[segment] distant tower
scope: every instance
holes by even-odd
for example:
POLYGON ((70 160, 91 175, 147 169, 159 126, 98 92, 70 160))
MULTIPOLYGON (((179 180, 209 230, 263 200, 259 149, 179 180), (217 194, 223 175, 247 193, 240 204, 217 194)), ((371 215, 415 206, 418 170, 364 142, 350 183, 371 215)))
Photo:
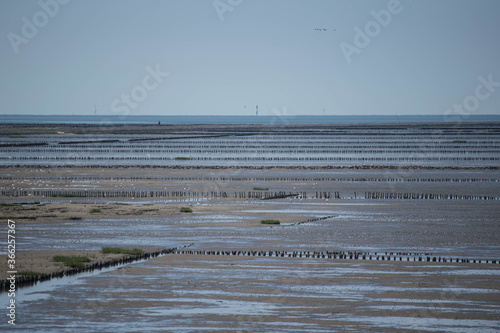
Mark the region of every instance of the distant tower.
POLYGON ((97 112, 96 105, 94 105, 94 114, 95 116, 97 112))
POLYGON ((258 105, 256 105, 256 116, 258 116, 258 105))

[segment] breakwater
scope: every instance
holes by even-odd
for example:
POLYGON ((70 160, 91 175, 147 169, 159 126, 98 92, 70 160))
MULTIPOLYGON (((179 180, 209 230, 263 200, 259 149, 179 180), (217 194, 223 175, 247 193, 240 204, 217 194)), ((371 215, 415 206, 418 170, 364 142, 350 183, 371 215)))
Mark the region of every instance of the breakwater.
POLYGON ((429 253, 401 252, 371 252, 349 251, 300 251, 256 250, 180 250, 173 251, 173 254, 219 256, 236 256, 259 257, 267 257, 325 259, 350 260, 400 261, 413 262, 428 262, 451 263, 466 263, 489 264, 500 264, 500 259, 489 259, 467 258, 436 256, 429 253))
POLYGON ((354 194, 341 196, 339 191, 326 191, 306 192, 304 191, 296 193, 283 191, 239 191, 232 192, 228 191, 183 191, 133 190, 73 190, 19 189, 14 190, 1 189, 0 196, 9 197, 49 197, 80 198, 166 198, 170 197, 181 198, 229 198, 269 200, 276 199, 282 199, 291 197, 303 199, 345 199, 349 198, 362 199, 409 200, 500 200, 500 196, 482 195, 477 195, 458 193, 428 193, 406 192, 402 193, 390 192, 364 192, 364 196, 354 194))
MULTIPOLYGON (((242 157, 204 156, 189 157, 185 160, 194 161, 201 161, 205 162, 212 161, 228 161, 251 162, 270 162, 289 161, 304 162, 308 161, 333 162, 348 162, 366 164, 366 163, 391 162, 395 163, 412 162, 412 163, 419 162, 445 162, 449 163, 468 162, 474 161, 477 162, 493 162, 500 161, 500 157, 494 156, 457 157, 451 156, 402 157, 388 157, 384 156, 376 157, 341 157, 335 156, 316 157, 274 156, 265 157, 261 156, 257 157, 249 156, 242 157)), ((28 160, 32 164, 42 161, 47 161, 60 162, 65 161, 69 162, 86 161, 112 162, 117 161, 141 161, 147 164, 156 161, 177 161, 179 157, 169 156, 81 156, 83 155, 73 156, 0 156, 0 162, 3 163, 19 161, 27 161, 23 163, 27 165, 28 160)))
MULTIPOLYGON (((401 177, 394 177, 390 176, 382 177, 339 177, 322 175, 317 177, 313 176, 309 177, 293 175, 295 176, 248 176, 243 174, 219 176, 190 175, 176 176, 166 176, 162 175, 152 176, 136 175, 127 177, 118 175, 108 176, 101 175, 85 176, 78 175, 72 176, 51 175, 51 176, 44 175, 30 176, 0 175, 0 180, 8 180, 25 179, 42 180, 77 181, 96 181, 125 180, 134 181, 141 180, 146 181, 150 180, 157 181, 218 181, 222 182, 231 181, 274 182, 326 182, 368 182, 429 183, 439 182, 440 183, 499 183, 500 179, 490 178, 453 177, 413 177, 409 176, 401 177)), ((19 166, 19 168, 30 170, 31 168, 19 166)), ((44 170, 44 167, 38 166, 41 170, 46 171, 51 169, 44 170)), ((202 169, 195 167, 191 168, 187 166, 187 169, 202 169)), ((5 166, 0 166, 0 168, 10 169, 5 166)), ((169 166, 164 169, 172 169, 169 166)), ((315 170, 321 168, 312 167, 315 170)), ((274 167, 264 169, 275 169, 274 167)), ((351 169, 349 168, 338 168, 341 169, 351 169)), ((232 169, 230 168, 221 168, 224 169, 232 169)), ((126 169, 130 167, 123 167, 126 169)), ((479 168, 486 170, 486 168, 479 168)), ((143 169, 143 167, 137 167, 143 169)))
MULTIPOLYGON (((20 275, 16 276, 16 281, 15 286, 18 288, 35 285, 40 282, 48 281, 57 278, 61 278, 65 276, 70 276, 86 272, 91 272, 95 270, 99 270, 106 268, 115 267, 142 260, 146 260, 163 255, 174 253, 182 248, 179 248, 170 248, 134 255, 129 255, 121 258, 104 261, 92 262, 83 267, 69 268, 57 272, 34 275, 20 275)), ((0 283, 0 293, 9 290, 10 284, 9 280, 2 280, 0 283)), ((187 247, 192 245, 182 247, 187 247)))
POLYGON ((227 166, 233 165, 248 166, 272 165, 276 166, 295 165, 312 166, 326 164, 337 166, 350 166, 391 164, 406 166, 420 165, 427 166, 498 167, 500 159, 500 137, 496 129, 486 132, 464 131, 458 133, 444 132, 437 133, 419 128, 401 130, 395 129, 380 128, 378 129, 307 133, 294 132, 277 134, 237 133, 200 133, 196 135, 173 136, 143 135, 117 136, 112 134, 90 135, 73 135, 71 140, 64 139, 59 135, 51 135, 40 137, 11 137, 0 140, 0 164, 6 165, 13 164, 35 165, 43 163, 53 165, 61 164, 70 165, 124 165, 136 164, 164 166, 183 165, 200 166, 221 164, 227 166))
POLYGON ((500 198, 497 196, 475 195, 461 194, 450 194, 428 193, 408 193, 380 192, 365 192, 365 199, 382 199, 386 200, 390 199, 403 200, 464 200, 499 200, 500 198))
MULTIPOLYGON (((374 252, 352 251, 298 251, 276 250, 191 250, 185 249, 195 244, 191 244, 186 246, 143 253, 138 255, 131 255, 117 259, 105 261, 93 262, 81 268, 69 268, 65 270, 53 273, 16 277, 16 288, 20 288, 34 285, 41 282, 48 281, 52 279, 59 278, 111 267, 116 267, 142 260, 146 260, 165 255, 189 255, 222 256, 260 257, 279 258, 329 259, 338 260, 381 261, 406 262, 415 262, 473 264, 500 264, 500 259, 466 258, 437 256, 430 253, 408 252, 374 252)), ((0 292, 5 292, 9 290, 9 280, 2 280, 0 283, 0 292)), ((320 219, 331 218, 329 217, 320 218, 320 219)))
POLYGON ((286 170, 290 171, 297 170, 410 170, 408 171, 418 170, 500 170, 500 166, 443 166, 421 165, 414 164, 410 165, 392 164, 386 164, 340 165, 288 165, 284 166, 266 165, 188 165, 184 164, 166 165, 144 164, 124 164, 102 165, 96 165, 92 164, 88 165, 38 164, 13 164, 4 164, 0 165, 0 169, 56 169, 72 169, 76 168, 81 169, 109 169, 113 170, 128 169, 189 170, 286 170))
POLYGON ((336 217, 338 215, 328 215, 330 216, 325 216, 314 218, 313 218, 299 222, 287 224, 284 225, 291 226, 292 226, 304 224, 319 221, 329 219, 336 217))

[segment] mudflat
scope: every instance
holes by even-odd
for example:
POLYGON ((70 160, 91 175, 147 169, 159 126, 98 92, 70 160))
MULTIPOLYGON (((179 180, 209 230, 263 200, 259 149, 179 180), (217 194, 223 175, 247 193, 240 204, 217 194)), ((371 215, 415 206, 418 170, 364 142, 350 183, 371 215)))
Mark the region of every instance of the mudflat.
POLYGON ((120 257, 101 253, 103 247, 139 248, 145 251, 169 248, 180 249, 156 258, 90 274, 56 279, 18 290, 20 324, 25 330, 148 331, 253 331, 312 332, 377 331, 381 332, 496 331, 500 326, 497 316, 500 303, 500 258, 498 144, 495 124, 475 124, 465 128, 432 124, 419 127, 411 125, 289 127, 276 127, 277 135, 268 135, 269 127, 209 126, 187 127, 122 126, 110 127, 101 135, 98 128, 73 125, 3 129, 5 138, 0 181, 2 217, 16 221, 16 263, 18 271, 55 272, 63 268, 52 260, 55 255, 85 256, 96 262, 120 257), (401 159, 401 164, 377 165, 362 164, 338 165, 328 158, 337 153, 343 164, 353 154, 360 158, 369 153, 373 161, 391 154, 394 161, 401 159), (281 159, 268 160, 281 149, 284 144, 294 165, 280 165, 281 159), (391 135, 402 139, 407 128, 412 134, 394 149, 391 135), (26 165, 14 164, 6 157, 17 150, 16 163, 26 161, 26 165), (220 165, 207 165, 202 158, 207 154, 220 165), (436 139, 428 134, 439 129, 448 133, 436 139), (46 165, 37 157, 44 152, 51 156, 46 165), (280 220, 278 225, 261 224, 262 220, 280 220), (361 140, 349 133, 350 129, 362 133, 361 140), (162 165, 167 154, 169 165, 162 165), (376 140, 368 135, 375 130, 376 140), (115 136, 118 141, 104 142, 115 136))

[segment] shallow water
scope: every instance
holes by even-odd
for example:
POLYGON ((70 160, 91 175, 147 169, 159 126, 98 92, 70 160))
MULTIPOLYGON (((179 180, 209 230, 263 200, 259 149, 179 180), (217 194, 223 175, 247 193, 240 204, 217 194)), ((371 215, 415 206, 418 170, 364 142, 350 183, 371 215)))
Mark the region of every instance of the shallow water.
POLYGON ((205 212, 201 209, 190 215, 162 217, 127 217, 48 223, 17 224, 19 251, 36 250, 99 250, 105 246, 128 247, 155 247, 168 248, 194 243, 196 248, 212 250, 233 249, 262 249, 271 248, 292 250, 354 250, 370 252, 422 252, 449 257, 492 259, 500 259, 500 246, 498 219, 500 208, 496 203, 487 201, 472 203, 449 201, 445 202, 435 201, 420 205, 411 201, 401 202, 380 202, 370 205, 352 205, 341 200, 325 202, 294 200, 290 202, 267 202, 261 206, 247 205, 246 209, 221 212, 205 212), (294 220, 279 226, 264 226, 258 222, 264 218, 272 218, 278 216, 282 219, 289 217, 294 220), (325 216, 333 216, 327 219, 295 225, 290 224, 325 216))
MULTIPOLYGON (((41 168, 33 170, 4 169, 2 190, 73 190, 198 191, 201 195, 175 195, 147 197, 91 197, 71 199, 47 197, 9 198, 13 202, 20 201, 112 203, 116 201, 134 204, 158 204, 193 203, 194 214, 164 217, 126 217, 43 223, 17 223, 17 251, 56 250, 98 250, 105 246, 156 248, 169 248, 192 244, 191 250, 358 251, 374 253, 397 252, 424 253, 451 258, 500 259, 500 176, 497 170, 418 170, 398 168, 404 166, 500 166, 500 132, 486 134, 477 130, 461 133, 437 133, 427 130, 401 128, 393 131, 379 130, 342 131, 313 136, 295 135, 256 135, 195 139, 142 135, 43 136, 30 138, 1 138, 0 143, 48 143, 44 146, 4 147, 0 148, 0 165, 55 165, 258 166, 317 166, 394 165, 396 169, 374 170, 330 170, 148 169, 75 169, 41 168), (371 191, 398 193, 422 193, 482 196, 494 199, 406 200, 391 199, 369 200, 364 196, 371 191), (272 192, 308 192, 304 197, 264 201, 255 197, 239 199, 238 193, 247 193, 257 186, 269 187, 272 192), (280 218, 283 223, 277 227, 260 225, 262 218, 280 218), (339 193, 339 199, 317 197, 320 192, 339 193), (210 192, 227 191, 228 197, 223 200, 210 192), (297 223, 326 216, 334 217, 305 223, 297 223), (111 143, 89 141, 116 139, 111 143), (218 204, 232 208, 216 210, 218 204)), ((374 330, 384 332, 416 331, 491 332, 500 330, 498 315, 500 300, 500 264, 437 263, 239 256, 219 256, 179 254, 47 282, 18 291, 18 324, 24 331, 43 332, 61 331, 111 332, 164 331, 341 332, 374 330)), ((5 293, 0 296, 2 307, 8 300, 5 293)), ((8 329, 5 320, 0 320, 0 329, 8 329)))
POLYGON ((493 132, 488 135, 479 132, 449 133, 433 133, 432 130, 416 129, 406 131, 379 129, 381 130, 354 130, 343 133, 312 135, 261 135, 233 136, 199 139, 178 137, 173 141, 171 135, 133 135, 128 137, 111 135, 76 135, 68 137, 48 136, 18 139, 4 138, 0 140, 0 145, 13 142, 26 144, 26 147, 4 148, 0 149, 0 163, 6 165, 18 164, 29 165, 43 164, 52 165, 156 165, 163 166, 180 165, 191 166, 242 165, 259 166, 263 165, 292 166, 299 164, 305 166, 328 165, 346 166, 353 165, 389 165, 458 166, 463 167, 500 165, 500 134, 493 132), (45 143, 40 146, 29 145, 38 143, 45 143), (113 140, 117 142, 98 142, 113 140))
POLYGON ((396 270, 390 269, 391 265, 380 263, 365 264, 293 258, 242 258, 234 257, 230 260, 212 257, 207 261, 195 256, 186 262, 175 255, 168 255, 163 257, 130 265, 121 269, 84 276, 73 277, 71 283, 52 286, 42 284, 19 295, 19 311, 24 314, 19 324, 28 330, 44 327, 48 330, 64 328, 69 331, 85 329, 90 332, 118 330, 128 332, 163 329, 170 331, 236 330, 293 332, 299 330, 314 332, 362 331, 369 327, 383 330, 390 328, 395 330, 410 329, 426 332, 456 331, 460 332, 493 331, 499 327, 500 323, 496 315, 500 290, 484 283, 498 278, 498 269, 473 268, 462 265, 424 265, 404 264, 396 270), (458 272, 476 270, 478 275, 469 277, 458 272), (490 319, 477 319, 476 314, 487 315, 490 319), (461 276, 449 280, 444 274, 461 276))

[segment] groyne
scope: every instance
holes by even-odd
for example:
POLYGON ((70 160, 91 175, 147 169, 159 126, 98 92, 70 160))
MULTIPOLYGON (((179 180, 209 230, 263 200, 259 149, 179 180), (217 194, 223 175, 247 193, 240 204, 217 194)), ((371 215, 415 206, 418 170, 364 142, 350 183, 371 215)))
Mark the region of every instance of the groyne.
POLYGON ((290 197, 304 199, 345 199, 349 198, 373 200, 375 199, 394 200, 493 200, 497 201, 500 200, 500 196, 457 193, 400 192, 384 192, 370 191, 364 192, 364 196, 357 195, 354 191, 352 194, 341 196, 339 191, 294 192, 278 191, 189 191, 129 190, 64 190, 32 189, 0 189, 0 196, 7 197, 20 197, 41 198, 39 197, 54 198, 60 197, 69 198, 167 198, 171 197, 178 198, 224 198, 255 199, 266 200, 290 198, 290 197))
MULTIPOLYGON (((146 260, 164 255, 194 255, 217 256, 230 256, 253 257, 286 258, 321 259, 344 260, 377 261, 402 262, 415 262, 473 264, 500 264, 500 259, 469 258, 463 257, 453 257, 437 256, 430 253, 408 252, 374 252, 352 251, 298 251, 276 250, 251 250, 247 249, 235 250, 191 250, 185 249, 195 244, 191 244, 186 246, 159 250, 105 261, 93 262, 81 268, 70 268, 57 272, 44 274, 25 276, 16 276, 15 288, 20 288, 34 285, 41 282, 48 281, 52 279, 59 278, 111 267, 116 267, 142 260, 146 260)), ((10 281, 3 279, 0 283, 0 292, 8 291, 10 287, 10 281)), ((332 215, 318 219, 324 219, 333 217, 332 215)))
MULTIPOLYGON (((142 260, 146 260, 163 255, 174 253, 182 248, 170 248, 134 255, 129 255, 121 258, 104 261, 91 262, 83 267, 69 268, 56 272, 43 274, 31 275, 17 275, 15 281, 16 288, 20 288, 34 285, 40 282, 48 281, 57 278, 61 278, 65 276, 70 276, 86 272, 90 272, 106 268, 115 267, 142 260)), ((0 283, 0 291, 3 292, 9 290, 10 286, 10 281, 6 280, 2 280, 0 283)), ((189 245, 184 247, 191 246, 189 245)))
POLYGON ((436 256, 430 253, 400 252, 372 252, 350 251, 295 251, 263 250, 176 250, 172 254, 219 256, 236 256, 259 257, 267 257, 325 259, 350 260, 392 261, 421 262, 458 263, 496 264, 500 264, 500 259, 489 259, 467 258, 452 257, 436 256))

